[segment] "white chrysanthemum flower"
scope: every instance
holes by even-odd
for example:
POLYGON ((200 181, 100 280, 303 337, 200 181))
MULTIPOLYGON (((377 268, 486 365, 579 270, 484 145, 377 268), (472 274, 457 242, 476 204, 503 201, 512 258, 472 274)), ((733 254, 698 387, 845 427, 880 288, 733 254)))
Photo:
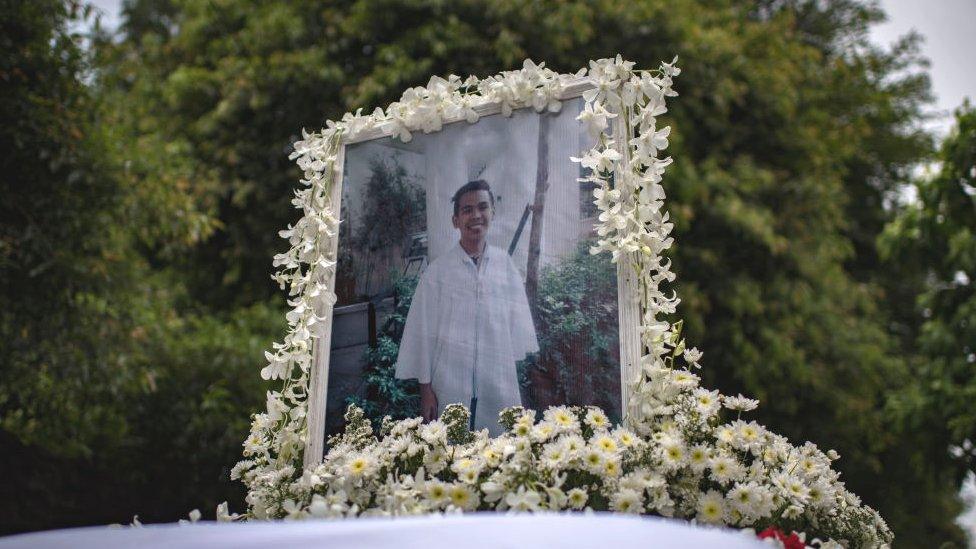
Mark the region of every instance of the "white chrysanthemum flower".
POLYGON ((615 458, 609 458, 604 461, 601 473, 603 477, 610 478, 615 478, 620 475, 621 471, 621 466, 619 460, 615 458))
POLYGON ((602 472, 604 463, 606 460, 605 454, 598 449, 594 448, 587 448, 583 453, 583 466, 585 470, 595 474, 599 474, 602 472))
POLYGON ((836 486, 823 479, 818 479, 809 484, 809 506, 816 508, 828 508, 832 506, 834 498, 838 490, 836 486))
POLYGON ((441 506, 447 504, 450 499, 448 492, 448 485, 440 481, 435 480, 433 481, 428 481, 425 486, 426 496, 434 506, 441 506))
POLYGON ((777 505, 777 501, 771 488, 766 485, 760 484, 755 488, 756 501, 754 508, 756 518, 759 519, 771 516, 777 505))
POLYGON ((567 494, 567 500, 570 507, 574 509, 581 509, 585 506, 588 499, 588 495, 587 492, 579 488, 572 488, 567 494))
POLYGON ((644 489, 649 490, 654 490, 663 489, 666 485, 666 478, 659 472, 644 468, 639 468, 632 473, 639 478, 643 485, 644 489))
POLYGON ((419 418, 411 418, 398 421, 391 430, 390 434, 393 436, 403 436, 416 429, 422 424, 422 418, 418 417, 419 418))
POLYGON ((709 524, 723 524, 725 520, 726 509, 724 496, 718 490, 710 490, 699 498, 697 508, 697 519, 701 522, 709 524))
POLYGON ((634 446, 638 440, 634 434, 627 429, 621 427, 615 430, 613 434, 618 443, 624 448, 628 448, 634 446))
POLYGON ((466 457, 458 456, 451 465, 451 470, 457 474, 469 470, 480 470, 483 465, 479 460, 466 457))
POLYGON ((765 429, 755 422, 746 422, 739 420, 735 420, 731 425, 735 431, 735 435, 733 439, 733 445, 741 449, 754 452, 760 450, 763 444, 764 440, 765 429))
POLYGON ((481 456, 485 463, 489 467, 497 467, 501 462, 503 455, 494 446, 486 446, 481 452, 481 456))
POLYGON ((711 391, 701 388, 697 388, 693 393, 697 409, 700 414, 705 417, 710 417, 716 414, 721 407, 719 390, 711 391))
POLYGON ((261 437, 259 433, 253 432, 245 440, 243 454, 245 456, 251 456, 262 451, 266 446, 267 442, 261 437))
POLYGON ((788 506, 783 512, 783 517, 787 519, 792 520, 798 518, 803 512, 803 506, 793 504, 788 506))
POLYGON ((396 456, 406 453, 407 449, 411 442, 406 437, 400 436, 391 436, 388 441, 384 441, 387 447, 388 454, 396 456))
POLYGON ((451 469, 456 473, 459 480, 468 484, 474 484, 479 478, 482 468, 482 464, 478 461, 465 458, 459 462, 455 462, 451 469))
POLYGON ((614 437, 608 434, 604 434, 596 437, 591 441, 592 445, 607 454, 613 454, 617 452, 618 448, 617 442, 614 439, 614 437))
POLYGON ((512 431, 517 437, 527 437, 531 432, 535 421, 528 416, 524 415, 517 420, 513 426, 512 431))
POLYGON ((686 370, 674 370, 672 373, 671 381, 676 387, 683 388, 693 388, 698 386, 699 378, 698 376, 686 370))
POLYGON ((629 489, 641 492, 645 490, 646 486, 641 475, 631 472, 621 477, 617 484, 618 489, 629 489))
POLYGON ((718 442, 725 444, 731 444, 735 440, 736 434, 735 430, 732 426, 728 425, 722 425, 715 429, 714 433, 716 438, 718 442))
POLYGON ((545 420, 553 425, 559 433, 576 432, 579 430, 579 423, 577 417, 566 406, 550 407, 544 414, 545 420))
POLYGON ((571 459, 578 456, 586 446, 584 439, 578 435, 570 435, 561 437, 562 442, 567 453, 571 459))
POLYGON ((700 444, 690 447, 687 454, 688 464, 695 473, 701 473, 708 467, 711 455, 709 447, 705 445, 700 444))
POLYGON ((413 457, 419 454, 425 450, 426 446, 425 444, 415 441, 411 441, 408 445, 406 449, 405 453, 407 457, 413 457))
POLYGON ((606 429, 611 425, 609 419, 603 411, 592 407, 587 411, 584 422, 595 431, 606 429))
POLYGON ((747 398, 739 394, 737 397, 723 396, 723 405, 730 410, 744 412, 753 410, 758 407, 760 401, 747 398))
POLYGON ((760 460, 755 460, 747 469, 747 478, 754 479, 764 479, 768 477, 768 469, 764 463, 760 460))
POLYGON ((531 454, 532 448, 532 442, 529 437, 525 436, 523 437, 518 437, 513 440, 511 446, 515 454, 520 454, 527 455, 531 454))
POLYGON ((685 350, 683 354, 683 358, 690 364, 697 365, 701 359, 703 355, 701 351, 694 347, 692 347, 685 350))
POLYGON ((557 441, 546 445, 543 449, 540 460, 543 466, 552 470, 558 470, 562 468, 564 464, 568 462, 569 456, 565 448, 565 444, 561 441, 557 441))
POLYGON ((432 474, 437 474, 446 468, 448 464, 448 457, 443 448, 435 447, 426 453, 424 459, 424 467, 432 474))
POLYGON ((463 484, 453 484, 447 490, 447 494, 451 505, 462 510, 468 511, 478 508, 479 502, 476 492, 470 486, 463 484))
POLYGON ((829 461, 823 460, 824 456, 820 454, 821 459, 811 455, 804 456, 799 459, 797 470, 802 475, 807 478, 818 478, 825 474, 829 468, 829 461))
POLYGON ((801 479, 794 475, 784 472, 773 474, 772 479, 773 485, 777 487, 781 496, 797 504, 806 504, 809 500, 809 489, 801 479))
POLYGON ((742 516, 745 523, 751 523, 757 520, 770 516, 775 506, 773 494, 768 487, 755 482, 736 483, 736 485, 728 493, 726 498, 731 508, 742 516))
POLYGON ((545 442, 556 433, 556 429, 554 425, 547 421, 542 421, 537 424, 531 429, 530 436, 534 442, 545 442))
POLYGON ((445 424, 439 420, 435 420, 422 426, 420 429, 420 437, 429 444, 446 444, 447 440, 447 429, 445 424))
POLYGON ((775 465, 785 458, 784 452, 779 448, 773 445, 763 447, 760 456, 763 463, 771 465, 775 465))
POLYGON ((366 454, 357 454, 350 457, 346 464, 345 472, 352 478, 358 478, 370 475, 374 469, 375 463, 372 457, 366 454))
POLYGON ((611 496, 610 503, 610 508, 615 511, 627 513, 639 514, 643 512, 643 499, 642 494, 636 491, 627 489, 622 489, 611 496))
POLYGON ((720 455, 712 457, 710 465, 710 475, 713 480, 723 485, 735 480, 740 480, 744 477, 745 471, 745 467, 735 459, 729 456, 720 455))
POLYGON ((687 454, 685 445, 680 440, 672 439, 663 444, 661 448, 661 458, 665 468, 672 471, 676 470, 685 465, 687 454))
POLYGON ((759 504, 760 500, 753 483, 737 483, 733 489, 728 492, 727 498, 732 508, 737 512, 745 517, 755 517, 757 505, 759 504))

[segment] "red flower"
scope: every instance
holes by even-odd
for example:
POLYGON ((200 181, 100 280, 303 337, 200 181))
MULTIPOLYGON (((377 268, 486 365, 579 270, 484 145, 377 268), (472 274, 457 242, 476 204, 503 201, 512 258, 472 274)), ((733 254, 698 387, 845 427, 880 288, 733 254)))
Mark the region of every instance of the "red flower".
POLYGON ((805 549, 806 547, 805 543, 800 539, 796 532, 793 532, 788 536, 776 527, 769 527, 756 535, 760 539, 772 538, 781 542, 785 549, 805 549))

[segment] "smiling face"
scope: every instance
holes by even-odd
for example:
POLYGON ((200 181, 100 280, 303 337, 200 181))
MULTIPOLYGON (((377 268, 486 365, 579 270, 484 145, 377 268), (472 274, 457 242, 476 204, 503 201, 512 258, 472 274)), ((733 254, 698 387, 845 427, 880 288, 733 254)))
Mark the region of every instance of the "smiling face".
POLYGON ((483 242, 487 234, 494 212, 491 194, 486 190, 474 190, 462 194, 457 201, 457 213, 452 218, 453 225, 460 231, 461 241, 467 243, 483 242))

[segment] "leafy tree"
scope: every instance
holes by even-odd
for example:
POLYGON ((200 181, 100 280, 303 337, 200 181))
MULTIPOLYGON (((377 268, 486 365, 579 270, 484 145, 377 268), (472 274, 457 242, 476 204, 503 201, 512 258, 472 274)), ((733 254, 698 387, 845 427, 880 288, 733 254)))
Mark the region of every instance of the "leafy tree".
POLYGON ((127 430, 125 419, 114 402, 116 395, 132 388, 138 374, 125 363, 126 345, 110 348, 100 344, 110 338, 125 342, 130 320, 126 302, 105 297, 108 287, 128 285, 133 268, 127 264, 121 236, 105 224, 119 211, 118 184, 108 169, 106 137, 96 126, 94 116, 95 103, 81 80, 88 69, 87 60, 66 27, 69 19, 79 15, 80 6, 58 2, 3 2, 0 17, 4 55, 0 61, 0 85, 2 89, 0 143, 2 147, 0 186, 0 278, 4 287, 0 299, 0 426, 24 444, 56 445, 65 454, 90 455, 96 446, 118 444, 127 430), (44 421, 51 417, 62 417, 60 422, 44 421))
POLYGON ((893 395, 890 401, 892 414, 910 430, 925 426, 926 432, 918 439, 923 451, 914 464, 926 470, 945 486, 958 487, 966 474, 976 472, 976 454, 972 445, 976 438, 976 409, 973 405, 976 388, 976 296, 970 276, 976 276, 976 118, 976 110, 967 102, 956 111, 956 128, 941 146, 936 174, 914 182, 917 198, 909 203, 887 227, 880 240, 883 256, 893 265, 913 276, 908 278, 922 288, 916 303, 917 334, 914 343, 918 351, 912 363, 916 383, 893 395))
MULTIPOLYGON (((232 317, 195 313, 180 280, 146 260, 141 249, 185 249, 206 232, 197 213, 198 201, 181 193, 178 179, 153 179, 150 169, 129 172, 119 150, 129 134, 116 124, 99 88, 98 60, 79 44, 86 38, 69 30, 81 26, 89 11, 78 3, 44 0, 36 2, 0 2, 0 24, 4 53, 0 60, 2 175, 0 182, 0 401, 0 467, 18 473, 7 478, 0 533, 65 526, 127 522, 137 513, 150 520, 173 520, 195 506, 210 508, 222 499, 240 500, 242 488, 229 480, 226 468, 233 462, 248 428, 248 413, 261 401, 261 382, 253 375, 263 350, 282 324, 280 302, 272 301, 236 310, 232 317)), ((170 170, 186 163, 168 162, 170 170)))

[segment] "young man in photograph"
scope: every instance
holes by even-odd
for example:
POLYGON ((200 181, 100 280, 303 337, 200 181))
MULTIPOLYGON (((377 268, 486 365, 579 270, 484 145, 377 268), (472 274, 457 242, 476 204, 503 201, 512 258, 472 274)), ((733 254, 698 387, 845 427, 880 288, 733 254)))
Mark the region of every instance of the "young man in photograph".
POLYGON ((396 377, 400 379, 417 379, 420 384, 422 415, 427 421, 438 417, 448 403, 463 403, 472 410, 472 424, 475 429, 487 428, 493 436, 501 433, 497 415, 504 408, 521 404, 516 362, 539 349, 522 278, 509 255, 503 250, 487 243, 487 237, 494 215, 494 196, 487 182, 478 180, 462 185, 453 196, 453 225, 459 232, 459 242, 431 263, 422 275, 415 292, 405 325, 396 366, 396 377))

